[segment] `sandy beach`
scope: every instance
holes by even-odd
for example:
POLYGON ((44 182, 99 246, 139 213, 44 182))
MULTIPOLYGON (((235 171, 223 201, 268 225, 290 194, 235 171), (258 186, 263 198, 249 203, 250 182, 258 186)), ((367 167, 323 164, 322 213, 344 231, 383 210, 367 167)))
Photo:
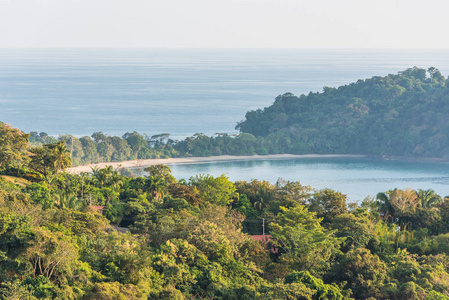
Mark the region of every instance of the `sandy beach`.
POLYGON ((168 165, 181 164, 196 164, 216 162, 231 161, 254 160, 265 160, 286 159, 309 158, 327 157, 330 158, 346 157, 357 158, 365 157, 365 155, 344 155, 330 154, 326 155, 310 154, 303 155, 283 154, 275 154, 273 155, 265 155, 243 156, 232 156, 228 155, 204 157, 169 158, 165 159, 143 159, 126 161, 116 162, 110 162, 91 164, 69 168, 68 167, 67 172, 77 174, 84 172, 92 172, 92 168, 103 168, 107 166, 111 166, 115 169, 126 168, 142 168, 153 165, 162 164, 168 165))

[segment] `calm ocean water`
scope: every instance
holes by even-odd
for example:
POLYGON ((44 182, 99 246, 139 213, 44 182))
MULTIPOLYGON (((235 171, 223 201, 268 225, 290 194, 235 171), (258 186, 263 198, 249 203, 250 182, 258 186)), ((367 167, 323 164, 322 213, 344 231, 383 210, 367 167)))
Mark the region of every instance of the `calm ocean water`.
POLYGON ((365 158, 301 158, 297 159, 253 161, 241 161, 225 162, 190 165, 169 165, 175 177, 188 179, 194 174, 210 174, 214 176, 225 174, 233 181, 240 180, 248 181, 252 179, 266 180, 274 184, 279 177, 286 180, 297 181, 304 185, 309 185, 315 189, 331 188, 348 195, 350 201, 360 201, 368 196, 372 197, 381 192, 396 188, 432 189, 442 196, 449 195, 449 164, 377 160, 365 158))
POLYGON ((303 93, 322 91, 323 86, 337 87, 361 79, 393 73, 415 66, 426 68, 433 66, 439 68, 443 75, 449 75, 449 56, 445 50, 317 50, 272 49, 224 50, 189 49, 185 50, 149 49, 0 49, 0 120, 10 123, 24 131, 43 131, 53 135, 68 133, 80 136, 99 131, 112 135, 122 135, 126 132, 135 130, 150 135, 165 132, 171 133, 173 138, 181 138, 197 133, 234 132, 236 123, 242 119, 248 110, 269 106, 277 95, 289 92, 299 95, 303 93))
MULTIPOLYGON (((43 131, 53 135, 68 133, 78 136, 89 135, 97 131, 120 136, 129 131, 136 131, 150 135, 165 132, 172 133, 172 138, 179 139, 200 132, 210 135, 216 132, 235 132, 234 126, 250 110, 269 106, 277 95, 289 92, 297 94, 322 91, 323 86, 336 87, 362 79, 394 73, 415 66, 426 68, 433 66, 438 68, 444 76, 449 75, 449 55, 447 50, 277 50, 264 49, 230 50, 185 49, 181 50, 149 49, 0 49, 0 121, 7 122, 24 131, 43 131)), ((433 188, 442 195, 449 195, 447 165, 351 160, 347 161, 289 160, 222 163, 203 165, 173 166, 176 177, 189 177, 195 173, 227 174, 234 180, 257 178, 275 181, 279 177, 298 181, 316 188, 330 187, 349 194, 354 201, 394 187, 433 188)))

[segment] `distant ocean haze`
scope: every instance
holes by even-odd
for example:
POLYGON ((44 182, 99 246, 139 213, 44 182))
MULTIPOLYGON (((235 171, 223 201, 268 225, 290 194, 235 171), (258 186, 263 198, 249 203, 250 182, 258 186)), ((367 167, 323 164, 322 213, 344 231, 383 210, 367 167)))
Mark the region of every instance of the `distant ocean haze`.
POLYGON ((233 50, 187 49, 0 49, 0 121, 7 122, 26 132, 35 131, 56 135, 68 133, 78 136, 90 135, 94 132, 101 131, 107 134, 121 136, 126 132, 136 131, 150 135, 167 132, 175 139, 181 139, 199 132, 211 135, 217 132, 234 133, 237 122, 243 119, 247 111, 269 106, 277 95, 289 92, 298 95, 321 91, 324 86, 336 87, 374 76, 383 76, 415 66, 426 68, 433 66, 439 69, 446 78, 449 73, 449 56, 445 50, 309 50, 287 49, 237 49, 233 50))

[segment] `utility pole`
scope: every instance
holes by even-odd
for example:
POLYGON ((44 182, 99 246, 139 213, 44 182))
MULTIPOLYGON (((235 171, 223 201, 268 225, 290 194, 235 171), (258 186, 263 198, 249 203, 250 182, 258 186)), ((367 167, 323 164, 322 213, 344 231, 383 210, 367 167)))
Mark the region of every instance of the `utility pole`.
POLYGON ((72 153, 73 155, 73 136, 71 136, 71 160, 73 160, 72 153))
POLYGON ((262 221, 263 236, 265 236, 265 229, 264 218, 262 219, 263 223, 262 221))

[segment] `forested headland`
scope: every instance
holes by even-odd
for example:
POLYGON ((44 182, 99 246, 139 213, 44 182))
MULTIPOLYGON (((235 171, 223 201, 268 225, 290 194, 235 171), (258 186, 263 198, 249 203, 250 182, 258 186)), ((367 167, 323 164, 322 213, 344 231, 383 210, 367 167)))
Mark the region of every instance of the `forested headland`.
POLYGON ((263 141, 267 143, 267 152, 308 153, 335 153, 346 154, 351 153, 374 155, 429 157, 447 158, 449 151, 449 123, 446 116, 449 112, 449 89, 448 80, 436 69, 432 67, 427 70, 414 67, 398 74, 372 78, 336 88, 324 87, 323 93, 311 93, 297 97, 290 93, 277 97, 273 105, 262 110, 251 111, 246 114, 246 119, 238 124, 237 129, 257 137, 263 137, 263 141))
POLYGON ((329 189, 315 190, 308 186, 280 179, 274 184, 259 180, 231 182, 226 176, 195 175, 188 180, 175 180, 168 166, 160 165, 148 167, 146 177, 125 176, 110 167, 78 175, 66 173, 65 169, 71 165, 70 149, 62 142, 30 147, 28 135, 9 125, 0 124, 0 299, 449 299, 449 198, 438 195, 431 190, 399 190, 381 191, 375 199, 366 199, 357 204, 347 203, 345 195, 329 189))
POLYGON ((396 74, 382 77, 378 76, 335 88, 324 87, 323 92, 297 96, 290 93, 286 93, 277 97, 272 105, 263 109, 248 112, 244 120, 238 123, 239 135, 218 134, 212 137, 199 133, 180 141, 170 140, 170 134, 163 133, 150 136, 136 132, 127 132, 122 137, 112 136, 99 132, 79 138, 69 135, 62 135, 57 139, 44 133, 30 132, 30 141, 33 146, 64 141, 71 152, 73 165, 103 162, 141 159, 196 156, 291 154, 360 154, 381 157, 387 156, 414 159, 437 158, 448 161, 449 145, 449 87, 448 80, 436 69, 432 67, 427 70, 414 67, 396 74))

